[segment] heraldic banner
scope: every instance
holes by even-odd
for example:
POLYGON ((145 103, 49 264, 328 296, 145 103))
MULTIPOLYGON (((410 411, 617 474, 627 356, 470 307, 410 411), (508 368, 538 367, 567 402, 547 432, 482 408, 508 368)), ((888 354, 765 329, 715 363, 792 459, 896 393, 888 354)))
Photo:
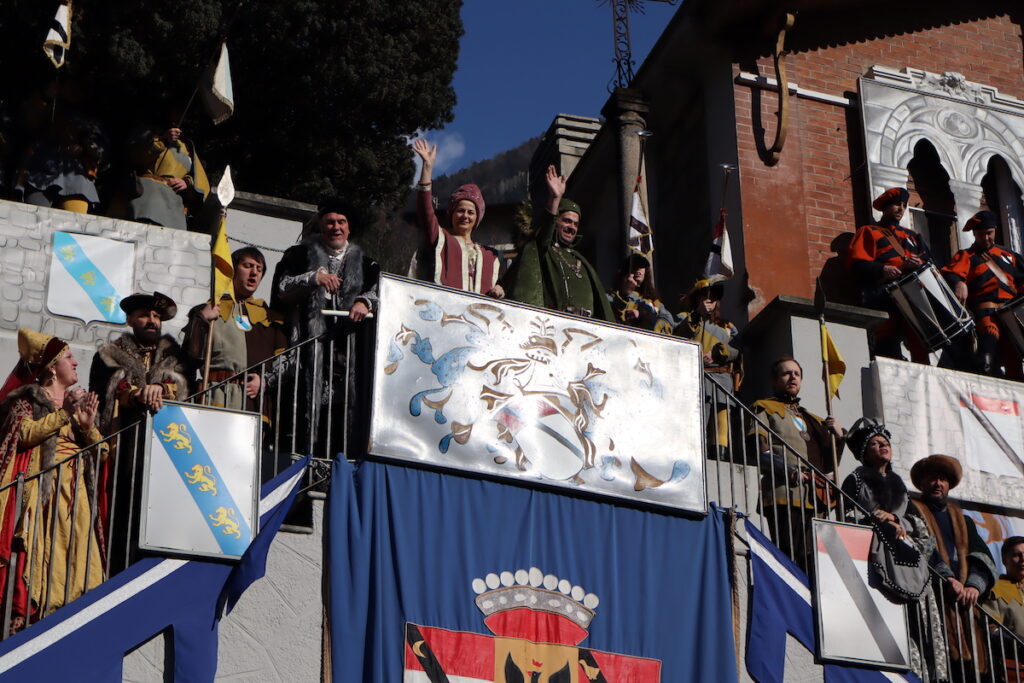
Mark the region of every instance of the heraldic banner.
POLYGON ((330 612, 333 681, 402 681, 406 683, 546 682, 669 683, 736 681, 725 532, 720 514, 714 513, 699 521, 490 481, 368 461, 358 466, 336 461, 329 498, 330 612))
POLYGON ((955 493, 958 499, 1020 510, 1024 509, 1024 384, 929 366, 878 357, 873 363, 877 412, 893 435, 893 470, 910 483, 909 472, 914 462, 933 453, 947 454, 957 458, 963 467, 964 476, 955 493))
POLYGON ((465 293, 382 275, 374 380, 373 418, 370 451, 375 455, 501 476, 702 513, 706 512, 700 346, 687 341, 465 293))

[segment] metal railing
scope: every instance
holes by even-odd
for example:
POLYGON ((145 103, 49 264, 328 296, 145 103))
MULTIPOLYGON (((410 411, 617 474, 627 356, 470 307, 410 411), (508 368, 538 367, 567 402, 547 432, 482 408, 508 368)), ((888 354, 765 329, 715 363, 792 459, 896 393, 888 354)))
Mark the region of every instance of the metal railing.
MULTIPOLYGON (((122 412, 120 417, 131 421, 95 443, 84 444, 79 436, 55 433, 43 441, 58 440, 56 462, 43 466, 35 459, 14 466, 22 472, 0 488, 0 514, 12 538, 0 538, 0 640, 37 621, 119 573, 143 555, 138 546, 146 430, 142 408, 122 412)), ((320 496, 330 470, 330 461, 341 453, 353 459, 365 455, 365 433, 352 425, 368 423, 368 401, 357 401, 354 393, 367 381, 372 362, 356 363, 360 342, 368 339, 373 330, 364 323, 357 333, 342 324, 190 395, 186 401, 257 413, 260 417, 261 482, 269 480, 301 456, 313 456, 304 488, 308 498, 320 496), (252 398, 245 396, 245 379, 253 373, 260 377, 261 390, 252 398)), ((293 531, 308 527, 313 521, 310 513, 285 522, 293 531)), ((18 444, 17 453, 34 453, 18 444)))
MULTIPOLYGON (((809 569, 811 552, 808 544, 812 518, 872 525, 870 512, 841 490, 840 486, 827 472, 808 461, 737 397, 705 374, 707 471, 715 481, 708 487, 723 507, 734 507, 747 515, 747 523, 754 524, 805 572, 809 569), (792 486, 789 471, 779 466, 779 454, 783 455, 786 466, 798 469, 797 486, 792 486), (778 498, 784 489, 785 499, 778 498)), ((914 672, 925 681, 1024 681, 1024 640, 998 622, 984 607, 962 608, 952 599, 948 581, 931 569, 931 591, 916 602, 907 602, 914 672)), ((813 583, 813 572, 807 572, 813 583)))

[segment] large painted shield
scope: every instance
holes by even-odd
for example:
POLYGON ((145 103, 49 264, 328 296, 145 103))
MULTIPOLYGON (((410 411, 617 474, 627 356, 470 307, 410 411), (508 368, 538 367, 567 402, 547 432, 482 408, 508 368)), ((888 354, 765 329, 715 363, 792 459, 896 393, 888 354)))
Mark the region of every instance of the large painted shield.
POLYGON ((512 478, 702 513, 706 511, 700 346, 683 340, 487 298, 391 276, 381 276, 370 453, 377 455, 512 478))
POLYGON ((125 315, 119 306, 121 299, 131 294, 133 288, 135 243, 101 237, 57 231, 53 235, 47 296, 47 308, 51 313, 81 320, 87 324, 96 320, 119 325, 125 323, 125 315))
POLYGON ((259 433, 259 415, 195 405, 165 402, 163 408, 148 419, 146 454, 143 482, 140 547, 147 550, 184 555, 236 559, 241 557, 258 531, 259 433))

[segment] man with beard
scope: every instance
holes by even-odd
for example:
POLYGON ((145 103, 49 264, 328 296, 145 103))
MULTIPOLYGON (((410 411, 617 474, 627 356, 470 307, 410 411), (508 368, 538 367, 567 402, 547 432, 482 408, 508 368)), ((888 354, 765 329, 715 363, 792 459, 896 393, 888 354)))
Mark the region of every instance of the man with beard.
POLYGON ((575 249, 579 241, 581 209, 577 203, 565 197, 566 181, 565 176, 559 176, 553 165, 548 167, 546 177, 549 193, 547 215, 540 218, 532 240, 523 245, 522 252, 502 284, 511 299, 536 306, 585 317, 591 317, 612 322, 615 318, 601 281, 594 268, 584 256, 575 249))
POLYGON ((978 336, 977 358, 966 360, 961 369, 968 371, 977 371, 987 375, 999 375, 1000 360, 1006 365, 1006 375, 1018 380, 1022 377, 1020 356, 1002 335, 1002 327, 995 313, 999 307, 1011 301, 1024 291, 1024 260, 1020 255, 995 244, 998 222, 994 213, 986 210, 976 213, 966 224, 963 231, 974 233, 974 242, 970 248, 957 252, 949 265, 941 269, 960 303, 967 305, 975 319, 978 336))
MULTIPOLYGON (((101 403, 101 432, 109 435, 140 421, 147 411, 155 412, 161 410, 164 400, 184 400, 189 394, 188 367, 179 345, 171 336, 161 334, 162 322, 172 319, 177 311, 175 301, 158 292, 151 294, 133 294, 119 303, 131 331, 100 347, 94 356, 90 372, 90 389, 99 395, 101 403)), ((134 435, 129 431, 115 450, 116 456, 107 460, 102 475, 105 491, 100 503, 100 519, 110 525, 111 553, 108 570, 112 574, 128 565, 135 555, 138 521, 138 485, 141 480, 142 453, 145 434, 140 428, 134 435)))
POLYGON ((911 469, 911 481, 922 493, 921 500, 914 500, 916 510, 925 521, 936 542, 936 548, 929 561, 934 570, 945 579, 944 587, 949 598, 945 603, 945 620, 950 660, 968 662, 976 659, 976 668, 983 673, 988 669, 984 642, 976 619, 971 618, 970 610, 995 583, 996 573, 994 562, 972 519, 964 514, 960 507, 948 501, 949 492, 958 485, 962 478, 962 468, 957 459, 946 455, 933 454, 915 463, 911 469))

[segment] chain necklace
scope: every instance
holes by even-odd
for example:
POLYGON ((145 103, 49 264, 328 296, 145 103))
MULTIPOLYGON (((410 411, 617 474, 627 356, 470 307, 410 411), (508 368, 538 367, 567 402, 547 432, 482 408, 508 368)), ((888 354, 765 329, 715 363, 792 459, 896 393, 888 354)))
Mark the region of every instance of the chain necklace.
MULTIPOLYGON (((569 261, 569 259, 562 253, 563 249, 558 245, 555 245, 555 253, 558 257, 560 261, 570 268, 578 279, 582 279, 582 263, 580 259, 576 259, 574 263, 569 261)), ((564 277, 566 277, 565 272, 561 268, 564 277)))

